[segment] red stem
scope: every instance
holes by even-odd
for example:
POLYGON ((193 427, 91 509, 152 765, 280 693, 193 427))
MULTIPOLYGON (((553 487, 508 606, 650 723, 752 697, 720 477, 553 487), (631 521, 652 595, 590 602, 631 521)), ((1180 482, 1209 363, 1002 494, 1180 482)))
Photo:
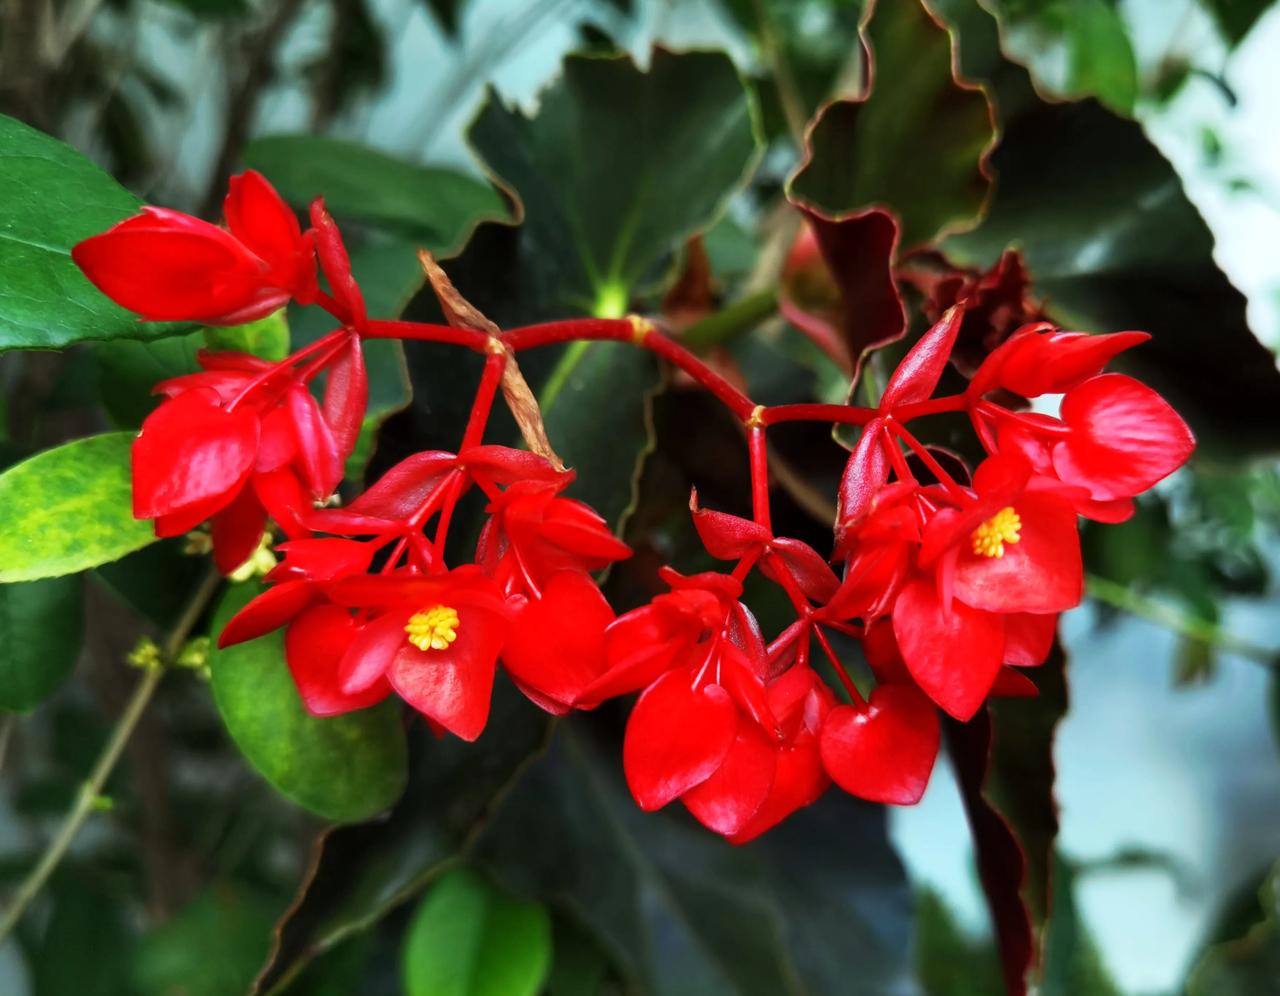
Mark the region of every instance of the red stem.
POLYGON ((820 626, 816 625, 812 627, 814 633, 851 699, 853 704, 857 706, 864 706, 866 702, 857 689, 820 626))
POLYGON ((754 425, 748 429, 748 435, 753 514, 754 521, 772 533, 770 510, 766 438, 764 426, 754 425))
POLYGON ((896 421, 888 421, 885 426, 892 432, 897 434, 920 459, 935 477, 951 495, 963 504, 969 504, 971 500, 969 496, 933 456, 906 428, 896 421))
POLYGON ((485 365, 459 450, 465 450, 480 443, 494 402, 496 391, 506 365, 507 354, 490 352, 487 356, 485 365))
POLYGON ((367 338, 386 338, 441 342, 462 345, 479 352, 486 352, 491 336, 480 331, 443 325, 391 320, 370 320, 360 333, 367 338))
POLYGON ((235 409, 244 398, 255 389, 300 361, 328 348, 340 338, 347 334, 347 329, 343 328, 329 333, 312 343, 300 349, 255 377, 237 394, 227 406, 226 410, 229 412, 235 409))

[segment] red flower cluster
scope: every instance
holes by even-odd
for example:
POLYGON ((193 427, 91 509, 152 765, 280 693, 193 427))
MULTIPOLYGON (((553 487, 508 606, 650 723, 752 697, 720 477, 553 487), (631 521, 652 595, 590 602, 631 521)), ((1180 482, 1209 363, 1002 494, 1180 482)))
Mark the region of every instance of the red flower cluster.
MULTIPOLYGON (((484 730, 497 666, 538 706, 557 715, 638 691, 622 758, 632 793, 646 811, 679 799, 702 824, 736 842, 749 840, 820 796, 831 783, 868 800, 908 805, 924 792, 940 743, 938 709, 968 720, 990 696, 1036 694, 1022 671, 1046 660, 1060 613, 1079 603, 1083 586, 1077 517, 1115 523, 1132 514, 1133 498, 1187 461, 1195 442, 1180 417, 1150 388, 1102 367, 1145 334, 1087 336, 1035 322, 988 339, 972 336, 959 363, 954 355, 966 304, 952 306, 903 359, 874 410, 825 405, 759 406, 642 319, 550 323, 501 333, 448 288, 436 288, 455 327, 369 321, 336 226, 317 200, 306 232, 264 179, 250 172, 232 181, 224 229, 153 208, 76 247, 75 258, 105 293, 150 318, 232 322, 264 314, 289 299, 317 303, 334 317, 338 330, 274 364, 241 353, 201 353, 201 371, 156 386, 166 400, 145 422, 134 447, 134 513, 168 536, 211 518, 217 565, 227 572, 248 557, 270 516, 288 536, 267 590, 232 619, 218 639, 223 647, 284 627, 287 662, 306 708, 321 717, 366 707, 396 692, 440 731, 473 741, 484 730), (690 506, 698 534, 711 557, 735 564, 728 572, 687 576, 662 568, 668 590, 617 618, 591 575, 631 554, 593 509, 563 494, 574 478, 541 454, 481 443, 499 381, 531 445, 546 443, 541 422, 511 359, 517 349, 587 337, 631 342, 669 360, 724 402, 748 428, 752 480, 752 518, 690 506), (368 393, 361 343, 370 334, 461 343, 488 356, 459 452, 415 453, 343 507, 329 503, 361 426, 368 393), (862 426, 841 482, 833 558, 772 531, 765 440, 768 426, 802 418, 862 426), (922 445, 906 423, 945 412, 967 416, 984 454, 971 476, 956 456, 922 445), (744 580, 755 570, 785 591, 795 618, 769 641, 742 598, 744 580), (473 490, 484 494, 486 519, 469 563, 449 566, 445 548, 455 508, 473 490), (973 375, 964 393, 933 397, 948 362, 973 375), (996 400, 1059 396, 1057 411, 1013 411, 996 400), (847 665, 856 645, 868 664, 858 681, 847 665), (310 387, 321 370, 328 373, 321 398, 310 387)), ((1026 291, 1020 269, 1016 279, 977 281, 970 290, 980 301, 1026 291)))

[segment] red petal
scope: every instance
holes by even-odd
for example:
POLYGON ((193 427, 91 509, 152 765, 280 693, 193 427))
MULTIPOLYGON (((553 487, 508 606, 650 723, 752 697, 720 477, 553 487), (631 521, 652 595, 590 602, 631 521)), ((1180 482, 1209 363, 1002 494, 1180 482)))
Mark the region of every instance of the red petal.
POLYGON ((293 471, 287 468, 282 468, 273 472, 253 474, 252 483, 254 490, 270 516, 291 539, 309 536, 310 532, 302 519, 312 511, 312 505, 293 471))
POLYGON ((339 456, 344 459, 352 453, 359 437, 367 407, 368 381, 361 342, 357 336, 353 336, 329 370, 324 394, 323 411, 325 419, 331 430, 339 456))
POLYGON ((223 575, 229 575, 245 562, 253 553, 262 537, 266 522, 266 512, 252 488, 242 488, 233 502, 214 516, 211 525, 214 561, 217 568, 223 575))
POLYGON ((882 395, 879 408, 883 412, 890 412, 896 407, 925 400, 931 396, 945 368, 964 316, 964 305, 957 305, 947 311, 937 323, 921 337, 898 365, 882 395))
POLYGON ((999 617, 970 607, 959 601, 953 601, 949 611, 944 610, 934 585, 927 580, 915 580, 905 586, 894 604, 892 617, 895 635, 909 671, 922 690, 949 714, 966 722, 977 710, 987 695, 1002 662, 1004 646, 1003 626, 999 617))
POLYGON ((376 548, 374 544, 350 540, 326 538, 292 540, 278 545, 277 549, 285 558, 268 576, 269 581, 297 580, 329 581, 367 571, 376 548))
POLYGON ((316 198, 310 206, 310 217, 316 233, 316 248, 320 264, 334 297, 346 312, 348 323, 358 329, 364 326, 366 319, 365 305, 361 292, 352 275, 349 257, 336 224, 325 208, 322 198, 316 198))
MULTIPOLYGON (((789 569, 801 591, 814 602, 825 603, 831 599, 841 584, 826 560, 811 547, 798 540, 784 537, 773 540, 771 550, 789 569)), ((770 559, 761 564, 762 572, 772 579, 774 570, 770 559)))
POLYGON ((751 520, 726 513, 698 507, 696 488, 691 493, 690 508, 697 533, 707 551, 712 557, 722 560, 739 560, 753 550, 759 550, 772 539, 771 532, 763 526, 751 520))
POLYGON ((305 386, 299 385, 288 391, 287 403, 295 434, 303 477, 312 495, 318 499, 328 498, 342 478, 343 466, 332 432, 322 416, 318 404, 305 386))
POLYGON ((155 535, 161 538, 177 536, 190 532, 203 522, 209 519, 228 504, 229 494, 221 494, 184 507, 181 511, 156 517, 153 523, 155 535))
POLYGON ((772 742, 756 724, 745 720, 739 722, 736 736, 723 761, 711 776, 685 793, 681 798, 689 810, 704 826, 727 837, 739 833, 759 810, 767 797, 772 786, 776 761, 772 742))
POLYGON ((1046 614, 1033 614, 1015 613, 1005 617, 1005 640, 1004 663, 1014 667, 1033 667, 1044 663, 1052 647, 1057 630, 1058 615, 1054 613, 1046 614))
POLYGON ((350 643, 339 662, 338 675, 342 691, 347 694, 356 694, 371 688, 387 674, 397 653, 407 642, 406 627, 408 612, 395 611, 365 624, 350 643))
POLYGON ((741 845, 759 836, 799 809, 816 801, 829 785, 816 744, 810 736, 806 742, 777 750, 773 781, 769 794, 755 815, 731 839, 732 844, 741 845))
POLYGON ((561 471, 554 468, 547 459, 529 451, 494 445, 482 445, 467 448, 458 454, 459 464, 482 471, 496 483, 504 486, 521 481, 539 481, 558 485, 557 490, 561 490, 571 482, 574 476, 572 471, 561 471))
POLYGON ((218 647, 226 647, 257 638, 278 628, 293 618, 306 607, 313 597, 314 588, 305 582, 291 581, 272 586, 244 606, 224 627, 218 638, 218 647))
POLYGON ((262 414, 259 445, 254 467, 255 471, 265 473, 277 470, 289 464, 297 453, 297 440, 289 410, 285 407, 277 406, 262 414))
POLYGON ((318 605, 299 615, 287 630, 285 647, 287 662, 302 701, 309 712, 317 716, 331 716, 370 706, 387 697, 392 690, 385 679, 379 679, 358 694, 349 694, 343 691, 339 675, 339 666, 344 654, 357 633, 357 624, 348 612, 333 605, 318 605))
POLYGON ((1025 698, 1036 697, 1040 694, 1037 686, 1025 675, 1009 667, 1002 667, 993 685, 990 693, 992 697, 1017 698, 1025 698))
POLYGON ((707 779, 722 763, 734 740, 738 716, 727 693, 716 684, 694 690, 689 672, 675 669, 662 676, 642 694, 631 714, 625 734, 623 758, 628 784, 638 804, 646 811, 655 811, 707 779))
POLYGON ((531 598, 516 616, 502 650, 503 664, 520 685, 564 706, 570 705, 585 688, 605 670, 605 629, 614 620, 614 613, 590 576, 584 573, 567 571, 554 574, 542 588, 542 598, 531 598))
POLYGON ((474 741, 484 729, 488 716, 497 658, 502 647, 506 626, 501 617, 459 605, 458 639, 446 649, 423 651, 406 641, 395 656, 389 675, 392 686, 410 705, 464 740, 474 741))
POLYGON ((881 435, 884 420, 876 419, 865 426, 844 470, 839 490, 837 521, 841 529, 860 519, 870 510, 875 496, 888 480, 889 466, 881 435))
POLYGON ((940 727, 935 706, 922 694, 909 685, 880 685, 873 692, 868 703, 862 706, 841 705, 831 710, 824 722, 820 740, 823 765, 836 784, 851 794, 870 801, 899 805, 911 805, 919 801, 925 790, 939 749, 940 727))
POLYGON ((1079 537, 1075 511, 1065 502, 1049 495, 1024 493, 1013 505, 1021 521, 1018 542, 1004 544, 1003 556, 989 557, 973 552, 968 535, 959 538, 960 547, 952 576, 952 590, 955 598, 974 608, 999 613, 1053 613, 1063 611, 1079 604, 1084 589, 1079 537))
POLYGON ((259 434, 258 417, 240 408, 231 413, 218 406, 213 392, 191 392, 166 402, 148 416, 132 448, 133 484, 133 509, 135 517, 145 519, 172 513, 199 502, 225 495, 228 501, 249 475, 255 459, 259 434))
POLYGON ((1114 334, 1092 335, 1081 333, 1058 333, 1021 336, 1003 361, 999 374, 999 383, 1008 390, 1028 398, 1067 392, 1085 380, 1097 374, 1118 354, 1150 339, 1150 335, 1143 332, 1123 332, 1114 334))
POLYGON ((1195 441, 1189 428, 1163 398, 1142 383, 1120 374, 1104 374, 1088 381, 1066 394, 1061 405, 1061 419, 1073 430, 1053 451, 1053 465, 1064 482, 1086 485, 1096 500, 1132 497, 1146 490, 1182 465, 1194 451, 1195 441))
POLYGON ((385 520, 404 520, 413 515, 427 498, 443 483, 445 478, 456 466, 457 459, 453 454, 441 451, 427 451, 414 454, 392 467, 362 494, 348 505, 346 511, 357 514, 385 520))
POLYGON ((302 232, 296 216, 267 180, 258 171, 248 170, 230 179, 223 210, 228 227, 233 235, 274 268, 287 275, 294 268, 297 255, 302 245, 302 232))

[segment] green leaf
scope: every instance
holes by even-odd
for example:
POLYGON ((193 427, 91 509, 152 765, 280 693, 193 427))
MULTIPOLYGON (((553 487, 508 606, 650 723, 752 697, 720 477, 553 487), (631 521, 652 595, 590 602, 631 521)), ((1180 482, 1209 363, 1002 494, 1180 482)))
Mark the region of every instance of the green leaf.
POLYGON ((172 333, 183 326, 139 323, 135 316, 114 304, 91 285, 71 259, 70 250, 77 242, 102 231, 137 211, 140 202, 105 173, 67 145, 9 117, 0 115, 0 351, 16 348, 58 348, 83 340, 148 337, 172 333))
POLYGON ((33 708, 55 691, 71 672, 80 651, 83 632, 83 604, 81 578, 75 575, 22 583, 0 584, 0 710, 24 712, 33 708))
POLYGON ((138 996, 243 996, 268 946, 274 905, 246 889, 219 884, 201 894, 164 924, 143 937, 133 963, 133 982, 138 996))
POLYGON ((1009 244, 1018 244, 1051 317, 1068 328, 1102 332, 1137 329, 1152 333, 1153 340, 1127 354, 1122 363, 1164 394, 1189 421, 1202 443, 1232 454, 1275 451, 1280 437, 1280 377, 1273 354, 1257 341, 1247 325, 1246 300, 1215 264, 1213 235, 1184 193, 1174 168, 1150 142, 1139 124, 1116 115, 1095 102, 1047 103, 1037 97, 1024 70, 1000 58, 994 21, 972 0, 939 0, 938 7, 960 25, 962 67, 967 76, 988 79, 996 89, 1006 131, 992 162, 1000 180, 987 217, 976 231, 948 239, 942 248, 956 263, 989 267, 1009 244))
POLYGON ((865 37, 875 59, 870 92, 865 99, 835 100, 822 110, 809 129, 807 158, 788 183, 788 198, 831 219, 843 219, 873 207, 889 208, 901 224, 900 249, 910 249, 930 242, 942 232, 971 227, 982 213, 991 186, 985 160, 996 138, 992 108, 981 88, 957 80, 952 67, 952 42, 949 33, 918 0, 880 1, 865 28, 865 37))
POLYGON ((0 473, 0 582, 22 581, 70 574, 111 561, 155 541, 151 523, 132 518, 130 451, 134 433, 116 432, 80 439, 38 454, 0 473))
POLYGON ((53 911, 47 926, 30 952, 32 996, 117 996, 129 992, 128 977, 135 939, 126 917, 126 911, 106 882, 83 871, 68 867, 53 877, 51 891, 53 911))
POLYGON ((436 882, 419 905, 407 931, 402 952, 403 978, 407 996, 537 996, 551 963, 551 921, 545 909, 537 903, 521 902, 503 893, 469 868, 458 868, 436 882))
POLYGON ((1075 996, 1086 993, 1090 996, 1122 996, 1122 992, 1110 977, 1097 946, 1077 904, 1076 894, 1080 873, 1072 864, 1057 856, 1053 862, 1053 883, 1054 915, 1048 926, 1045 943, 1043 980, 1038 991, 1043 996, 1075 996))
POLYGON ((653 399, 663 386, 663 375, 652 355, 623 343, 572 343, 548 378, 538 398, 549 437, 557 453, 578 473, 569 495, 592 505, 619 534, 637 501, 640 470, 655 444, 653 424, 653 399))
POLYGON ((247 164, 263 173, 289 202, 301 207, 322 194, 330 211, 338 217, 365 222, 406 237, 441 255, 457 252, 476 225, 485 220, 508 220, 509 210, 501 195, 490 184, 454 170, 418 165, 400 160, 373 148, 338 139, 308 135, 264 136, 248 144, 244 157, 247 164))
POLYGON ((488 728, 474 745, 449 737, 439 740, 420 724, 410 731, 410 785, 386 820, 328 830, 317 841, 314 861, 308 868, 291 907, 277 927, 277 942, 259 978, 255 991, 277 993, 309 962, 371 925, 434 881, 466 851, 494 801, 522 772, 527 760, 545 746, 548 719, 501 678, 496 686, 488 728))
POLYGON ((237 326, 223 327, 208 327, 203 330, 205 342, 209 349, 215 351, 235 351, 246 352, 270 361, 281 361, 290 353, 290 333, 285 311, 283 309, 258 320, 237 326))
POLYGON ((1228 43, 1233 46, 1238 45, 1249 32, 1257 21, 1273 4, 1275 0, 1202 0, 1209 9, 1228 43))
POLYGON ((558 915, 553 922, 553 960, 546 984, 546 996, 600 996, 609 970, 608 959, 597 943, 583 930, 566 918, 558 915))
MULTIPOLYGON (((1275 991, 1276 981, 1280 976, 1280 862, 1271 868, 1257 893, 1258 901, 1249 910, 1251 925, 1243 928, 1242 936, 1218 938, 1205 951, 1189 975, 1185 990, 1191 996, 1254 996, 1275 991)), ((1245 913, 1242 909, 1228 911, 1239 914, 1245 913)))
POLYGON ((619 750, 602 755, 576 718, 560 724, 555 745, 505 797, 477 843, 474 858, 522 893, 553 901, 594 933, 627 977, 627 990, 658 996, 711 993, 735 996, 848 993, 849 965, 857 965, 860 994, 894 992, 904 972, 909 938, 909 898, 899 865, 884 839, 883 810, 833 793, 746 847, 733 847, 678 812, 642 813, 622 782, 619 750))
POLYGON ((201 332, 163 338, 148 342, 121 339, 97 344, 93 351, 97 370, 99 395, 114 423, 122 428, 137 428, 163 399, 150 393, 155 384, 167 379, 194 372, 199 369, 195 355, 204 343, 201 332))
POLYGON ((563 75, 542 93, 535 118, 503 105, 491 90, 467 137, 491 169, 515 190, 524 205, 522 236, 532 284, 549 297, 548 310, 621 317, 640 283, 658 277, 660 267, 692 234, 709 226, 753 169, 760 151, 754 106, 730 59, 722 53, 696 52, 678 54, 655 48, 649 70, 641 71, 627 56, 593 57, 571 55, 563 62, 563 75))
MULTIPOLYGON (((364 820, 390 807, 402 793, 406 782, 406 750, 400 711, 393 702, 326 719, 308 714, 297 692, 284 657, 283 634, 278 631, 257 640, 212 652, 209 660, 214 700, 231 736, 250 764, 283 795, 326 819, 342 822, 364 820)), ((231 617, 262 589, 255 584, 233 585, 218 605, 210 634, 214 640, 231 617)))

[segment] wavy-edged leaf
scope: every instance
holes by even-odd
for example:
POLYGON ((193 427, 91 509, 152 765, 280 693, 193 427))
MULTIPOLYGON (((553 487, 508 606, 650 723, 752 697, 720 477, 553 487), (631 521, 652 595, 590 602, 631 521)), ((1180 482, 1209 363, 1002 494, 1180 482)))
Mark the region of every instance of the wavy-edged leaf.
POLYGON ((245 163, 266 175, 288 201, 303 208, 315 197, 323 194, 327 207, 335 216, 371 224, 443 255, 458 251, 472 231, 481 221, 510 219, 510 212, 501 194, 485 181, 452 169, 410 163, 373 148, 346 140, 316 135, 281 135, 258 138, 245 148, 245 163))
POLYGON ((551 312, 591 313, 603 317, 621 317, 637 287, 659 275, 659 266, 693 234, 709 226, 753 169, 760 151, 754 105, 730 59, 721 52, 675 53, 655 47, 648 70, 641 70, 625 55, 601 57, 571 55, 564 60, 562 76, 542 93, 534 118, 503 104, 491 90, 467 137, 489 167, 514 189, 523 206, 522 241, 532 286, 540 287, 551 312))
MULTIPOLYGON (((326 819, 342 822, 362 821, 391 807, 403 792, 406 781, 406 751, 401 712, 396 702, 388 701, 374 707, 324 719, 309 715, 300 699, 284 657, 283 633, 278 631, 249 642, 211 652, 209 663, 214 700, 232 739, 250 764, 284 796, 326 819)), ((252 583, 231 586, 218 605, 211 632, 214 638, 231 617, 262 589, 252 583)))
POLYGON ((73 441, 35 455, 0 474, 0 582, 22 581, 65 575, 110 562, 151 543, 155 539, 150 523, 132 518, 130 454, 134 433, 117 431, 73 441))
POLYGON ((540 904, 522 901, 503 892, 468 867, 454 869, 433 884, 417 908, 405 936, 402 949, 403 980, 407 996, 537 996, 549 971, 552 951, 551 918, 540 904))
POLYGON ((83 632, 82 578, 74 575, 27 582, 0 585, 0 710, 24 712, 33 708, 54 692, 70 673, 80 652, 83 632))
POLYGON ((111 302, 89 282, 71 259, 70 250, 80 240, 101 232, 138 210, 140 201, 71 147, 12 118, 0 114, 0 351, 17 348, 58 348, 87 339, 140 338, 172 334, 184 325, 138 323, 136 316, 111 302))
POLYGON ((981 88, 956 78, 950 33, 920 0, 868 3, 863 39, 870 52, 868 90, 864 98, 835 100, 824 107, 808 128, 806 157, 787 185, 791 201, 833 221, 848 218, 872 208, 886 208, 900 221, 903 251, 929 243, 941 233, 971 227, 981 215, 991 186, 985 160, 995 140, 995 123, 990 103, 981 88))

